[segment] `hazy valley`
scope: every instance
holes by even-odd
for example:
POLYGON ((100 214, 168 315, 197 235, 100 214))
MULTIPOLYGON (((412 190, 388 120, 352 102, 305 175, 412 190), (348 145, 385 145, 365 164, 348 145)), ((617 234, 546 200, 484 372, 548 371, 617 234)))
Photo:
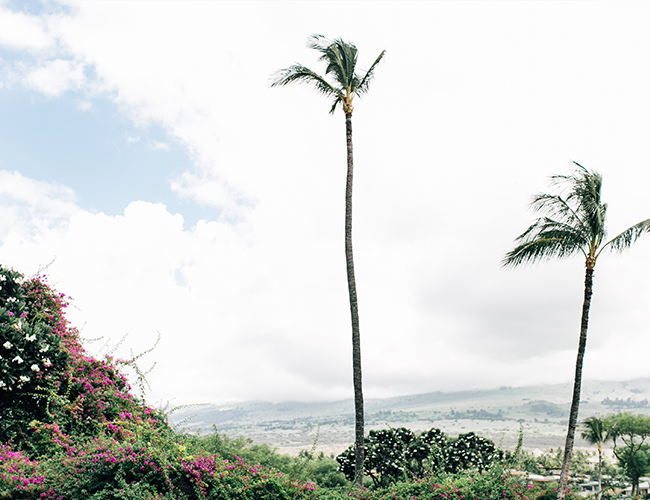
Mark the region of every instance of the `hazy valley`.
MULTIPOLYGON (((492 440, 506 449, 512 449, 516 444, 520 423, 524 431, 524 448, 528 450, 555 448, 564 445, 572 384, 538 386, 446 393, 438 392, 383 399, 370 399, 365 402, 366 430, 390 427, 406 427, 416 431, 436 427, 451 435, 473 431, 492 440)), ((170 418, 192 432, 209 433, 215 425, 219 432, 234 436, 245 436, 257 442, 264 442, 284 453, 297 454, 300 450, 311 448, 318 437, 316 450, 338 454, 353 442, 354 424, 352 399, 334 402, 295 402, 273 403, 253 401, 229 405, 209 405, 186 408, 173 412, 170 418)), ((601 415, 623 411, 650 414, 647 398, 650 394, 650 378, 619 382, 585 381, 582 388, 580 420, 592 415, 601 415)), ((588 448, 587 444, 577 438, 576 448, 588 448)))

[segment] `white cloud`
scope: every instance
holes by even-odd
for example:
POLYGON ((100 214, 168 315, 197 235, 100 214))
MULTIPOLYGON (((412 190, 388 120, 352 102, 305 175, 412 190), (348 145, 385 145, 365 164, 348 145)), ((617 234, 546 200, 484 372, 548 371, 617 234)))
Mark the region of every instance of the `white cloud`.
POLYGON ((0 46, 6 46, 15 49, 43 50, 52 46, 54 42, 53 37, 49 34, 44 22, 41 18, 17 12, 13 12, 5 8, 0 5, 0 46))
POLYGON ((240 218, 245 216, 253 202, 247 199, 243 199, 239 193, 225 182, 222 178, 206 173, 197 175, 189 172, 185 172, 171 183, 171 189, 181 197, 202 205, 217 208, 222 210, 222 217, 227 218, 240 218))
POLYGON ((68 90, 81 88, 85 83, 86 79, 84 73, 83 64, 70 60, 57 59, 46 62, 42 65, 35 68, 31 68, 26 71, 25 82, 28 86, 49 96, 59 96, 68 90))
POLYGON ((71 216, 79 210, 74 201, 74 193, 70 188, 53 183, 41 182, 26 178, 18 172, 11 172, 0 170, 0 206, 5 216, 0 219, 0 241, 6 241, 11 238, 20 241, 25 239, 31 240, 40 236, 43 231, 53 229, 66 222, 71 216))
POLYGON ((161 142, 157 141, 153 141, 151 148, 154 150, 170 151, 171 149, 168 143, 161 142))
POLYGON ((94 108, 91 101, 87 100, 79 100, 77 103, 77 108, 83 112, 87 112, 94 108))

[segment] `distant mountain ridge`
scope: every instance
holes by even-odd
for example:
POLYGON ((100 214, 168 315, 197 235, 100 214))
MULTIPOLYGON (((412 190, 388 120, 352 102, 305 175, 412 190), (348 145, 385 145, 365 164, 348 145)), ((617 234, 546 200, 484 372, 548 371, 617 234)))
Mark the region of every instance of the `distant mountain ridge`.
MULTIPOLYGON (((367 430, 390 427, 407 427, 417 431, 436 427, 451 435, 472 431, 489 438, 507 448, 515 446, 520 424, 524 427, 524 448, 545 448, 562 446, 566 429, 572 387, 569 383, 541 386, 517 387, 444 393, 440 392, 367 400, 365 406, 367 430)), ((257 442, 265 442, 286 453, 296 453, 302 449, 311 448, 318 434, 318 448, 329 453, 339 453, 353 441, 354 408, 352 399, 332 402, 291 402, 273 403, 253 401, 227 405, 210 405, 185 409, 172 413, 172 422, 178 422, 193 415, 185 426, 189 431, 205 433, 211 431, 213 426, 231 436, 245 436, 257 442)), ((588 380, 583 382, 580 420, 593 415, 601 415, 621 411, 649 414, 650 377, 625 381, 598 381, 588 380)), ((579 447, 587 444, 578 442, 579 447)))

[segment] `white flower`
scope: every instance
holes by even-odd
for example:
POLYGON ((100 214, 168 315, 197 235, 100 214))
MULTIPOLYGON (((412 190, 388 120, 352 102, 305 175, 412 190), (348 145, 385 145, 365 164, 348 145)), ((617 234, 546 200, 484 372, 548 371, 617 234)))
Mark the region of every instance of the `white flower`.
POLYGON ((21 364, 23 363, 23 359, 19 356, 16 356, 12 361, 19 363, 17 364, 21 364))
POLYGON ((6 349, 10 349, 12 346, 12 344, 8 341, 6 341, 3 345, 6 349))
POLYGON ((20 376, 20 381, 23 382, 28 382, 30 381, 30 377, 27 377, 23 375, 20 376))
POLYGON ((46 346, 42 348, 38 351, 41 353, 44 353, 48 351, 49 349, 49 345, 44 345, 46 346))
POLYGON ((30 342, 34 341, 36 338, 35 334, 31 335, 30 337, 30 335, 26 335, 26 340, 30 342))
POLYGON ((31 370, 35 372, 39 372, 40 370, 38 366, 39 365, 34 364, 30 366, 31 370))
POLYGON ((0 379, 0 387, 6 387, 6 384, 2 381, 0 379))
POLYGON ((4 275, 0 275, 0 281, 6 281, 6 276, 4 275))
POLYGON ((50 358, 43 358, 42 361, 45 367, 49 367, 52 366, 52 362, 48 359, 50 358))
POLYGON ((11 302, 12 303, 17 302, 17 298, 15 297, 9 297, 7 300, 7 302, 11 302))

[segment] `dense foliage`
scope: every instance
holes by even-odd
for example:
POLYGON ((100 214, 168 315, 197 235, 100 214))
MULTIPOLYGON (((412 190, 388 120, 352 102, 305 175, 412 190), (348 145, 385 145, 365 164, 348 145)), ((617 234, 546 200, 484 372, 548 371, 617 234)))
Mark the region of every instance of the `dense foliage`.
MULTIPOLYGON (((495 460, 503 458, 503 453, 489 440, 481 437, 472 432, 461 434, 456 438, 448 438, 441 430, 434 428, 416 435, 411 430, 404 428, 371 430, 365 440, 367 455, 364 472, 371 478, 375 486, 386 486, 393 482, 421 476, 427 471, 449 473, 453 474, 467 470, 485 471, 495 460)), ((354 478, 354 469, 355 453, 353 445, 337 457, 343 472, 350 481, 354 478)))
POLYGON ((52 294, 43 294, 38 281, 23 282, 23 276, 12 270, 0 268, 0 392, 3 402, 0 408, 0 438, 1 442, 12 441, 19 445, 26 445, 31 442, 29 424, 33 419, 54 421, 47 415, 56 410, 58 400, 54 395, 58 393, 64 378, 60 376, 68 370, 70 357, 62 344, 68 337, 60 312, 65 305, 63 297, 52 294))
POLYGON ((327 456, 322 452, 315 454, 316 442, 311 450, 302 450, 297 457, 281 454, 265 443, 254 443, 250 438, 238 437, 234 438, 218 432, 215 426, 213 432, 204 436, 185 436, 192 444, 211 454, 217 454, 226 459, 233 461, 241 460, 246 463, 252 463, 275 469, 288 475, 292 478, 314 483, 320 486, 329 488, 346 485, 346 477, 338 470, 339 465, 333 456, 327 456))
POLYGON ((132 433, 131 423, 152 428, 164 426, 166 416, 139 403, 130 393, 130 387, 111 359, 99 360, 87 356, 79 341, 77 330, 68 325, 63 313, 68 304, 65 296, 52 291, 43 278, 27 280, 14 271, 0 268, 3 286, 0 297, 0 338, 2 342, 2 382, 3 400, 0 430, 0 440, 26 453, 32 458, 47 456, 60 447, 72 453, 93 438, 108 437, 119 439, 132 433))
POLYGON ((605 430, 609 439, 613 441, 614 445, 613 451, 618 463, 632 483, 634 493, 638 492, 640 478, 650 472, 650 445, 648 441, 650 437, 650 417, 638 414, 622 413, 609 415, 603 420, 605 430))

